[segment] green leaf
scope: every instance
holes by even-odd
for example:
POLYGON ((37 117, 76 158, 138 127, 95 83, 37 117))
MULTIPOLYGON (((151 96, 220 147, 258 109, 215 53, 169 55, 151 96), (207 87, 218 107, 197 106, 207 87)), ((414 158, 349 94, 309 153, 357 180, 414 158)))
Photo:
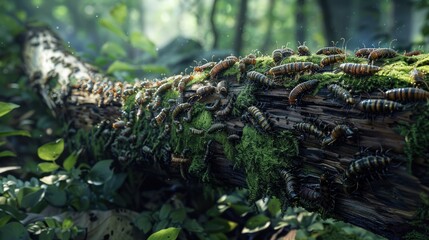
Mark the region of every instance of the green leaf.
POLYGON ((215 233, 219 232, 226 233, 232 231, 237 225, 237 223, 221 218, 214 218, 206 223, 204 226, 204 231, 208 232, 209 233, 215 233))
POLYGON ((11 222, 7 224, 0 228, 0 239, 7 239, 22 240, 26 240, 30 239, 29 235, 26 229, 21 223, 17 222, 11 222))
POLYGON ((45 199, 52 205, 56 207, 60 207, 65 205, 66 203, 67 198, 66 193, 64 190, 56 186, 51 185, 46 188, 45 197, 45 199))
POLYGON ((152 228, 151 218, 150 216, 150 212, 142 212, 134 221, 135 226, 139 229, 143 231, 145 234, 149 232, 152 228))
POLYGON ((11 216, 6 214, 2 212, 0 212, 2 216, 0 218, 0 227, 4 225, 8 222, 10 222, 8 221, 12 218, 11 216))
POLYGON ((72 153, 64 160, 63 165, 64 169, 69 172, 75 165, 77 161, 77 159, 80 153, 80 151, 76 152, 76 151, 72 153))
POLYGON ((130 36, 130 41, 132 46, 136 48, 140 49, 148 53, 152 56, 156 57, 157 55, 156 47, 154 43, 142 34, 139 32, 132 32, 130 36))
POLYGON ((73 219, 67 218, 62 222, 62 229, 65 230, 70 229, 74 226, 74 222, 71 220, 73 219))
POLYGON ((323 224, 321 222, 318 222, 314 223, 307 228, 307 229, 309 232, 316 231, 322 231, 324 228, 323 224))
POLYGON ((0 153, 0 157, 16 157, 16 154, 15 153, 11 151, 6 150, 1 152, 0 153))
POLYGON ((57 140, 56 141, 47 143, 38 148, 38 156, 43 160, 50 161, 54 161, 61 155, 64 150, 64 141, 62 138, 57 140))
POLYGON ((126 56, 126 52, 121 45, 118 44, 114 42, 107 42, 105 43, 104 43, 101 49, 101 53, 115 58, 121 58, 126 56))
POLYGON ((198 222, 194 219, 188 220, 190 219, 186 219, 183 225, 183 229, 184 228, 191 232, 203 232, 204 230, 198 222))
POLYGON ((111 20, 106 18, 101 18, 99 22, 101 25, 102 26, 109 30, 113 33, 119 37, 124 40, 127 40, 127 36, 126 35, 122 30, 121 28, 116 25, 116 23, 111 20))
POLYGON ((270 212, 271 216, 275 217, 280 215, 281 213, 281 204, 278 198, 273 198, 269 200, 268 205, 268 211, 270 212))
POLYGON ((88 175, 88 183, 95 185, 101 185, 103 184, 113 176, 113 171, 110 167, 113 161, 114 160, 103 160, 98 162, 93 166, 88 175))
POLYGON ((13 207, 9 205, 0 205, 0 211, 5 213, 13 217, 14 219, 19 220, 23 220, 27 216, 26 214, 21 212, 15 207, 13 207))
POLYGON ((125 4, 121 3, 120 3, 115 6, 115 7, 110 10, 110 14, 113 18, 117 22, 120 24, 123 24, 126 19, 127 13, 127 7, 125 4))
POLYGON ((267 216, 260 214, 255 216, 254 216, 247 220, 245 227, 242 232, 243 233, 252 233, 256 232, 261 231, 269 227, 270 223, 270 219, 267 216))
POLYGON ((107 70, 107 73, 112 73, 116 71, 135 71, 139 69, 139 67, 125 62, 119 61, 117 60, 111 64, 107 70))
POLYGON ((172 209, 172 208, 170 204, 165 204, 161 207, 159 215, 160 220, 167 219, 172 209))
POLYGON ((60 167, 58 164, 54 163, 40 163, 39 162, 38 167, 41 171, 46 173, 47 172, 52 172, 56 170, 60 167))
POLYGON ((14 109, 19 107, 20 106, 12 103, 0 102, 0 117, 4 116, 5 115, 14 109))
POLYGON ((121 187, 125 180, 127 176, 127 174, 125 173, 117 173, 119 174, 114 174, 111 178, 106 181, 104 185, 103 190, 106 195, 112 194, 121 187))
POLYGON ((179 235, 181 228, 177 228, 169 227, 171 228, 164 229, 154 233, 153 234, 149 236, 148 240, 173 240, 177 239, 178 235, 179 235))
POLYGON ((24 130, 10 130, 8 131, 0 131, 0 137, 15 136, 24 136, 31 137, 30 133, 28 131, 24 130))
POLYGON ((169 71, 166 67, 158 65, 146 64, 144 65, 142 65, 141 68, 144 72, 149 73, 169 73, 169 71))
POLYGON ((184 208, 179 208, 174 210, 173 210, 170 215, 170 216, 172 223, 182 223, 186 218, 186 212, 184 208))
POLYGON ((43 195, 45 191, 44 189, 34 188, 24 187, 19 190, 17 198, 19 203, 20 207, 25 208, 29 208, 35 206, 38 202, 42 200, 43 195))

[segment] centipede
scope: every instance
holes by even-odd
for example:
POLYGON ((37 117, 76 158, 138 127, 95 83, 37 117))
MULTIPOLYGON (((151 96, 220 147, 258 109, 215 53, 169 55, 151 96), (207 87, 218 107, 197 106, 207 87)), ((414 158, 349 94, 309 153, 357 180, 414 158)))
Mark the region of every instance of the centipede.
POLYGON ((321 68, 337 63, 344 62, 346 57, 346 55, 344 54, 333 54, 335 55, 330 55, 325 57, 321 60, 320 64, 319 64, 321 68))
POLYGON ((311 62, 294 62, 292 63, 285 64, 274 67, 272 67, 267 73, 270 75, 278 76, 281 75, 289 75, 303 72, 308 71, 316 71, 320 70, 320 66, 311 62))
POLYGON ((289 103, 291 106, 295 106, 297 105, 298 97, 302 96, 304 93, 312 90, 316 87, 319 82, 318 80, 310 80, 299 84, 293 88, 290 92, 289 97, 289 103))
POLYGON ((345 103, 349 105, 351 105, 355 104, 355 100, 350 93, 350 92, 339 85, 335 84, 329 84, 327 88, 334 96, 335 97, 340 99, 345 103))
POLYGON ((389 100, 395 101, 406 102, 410 102, 423 101, 429 99, 429 92, 422 89, 408 87, 410 88, 399 88, 391 89, 387 91, 384 93, 384 97, 389 100))
POLYGON ((340 54, 344 54, 344 52, 341 48, 335 47, 325 47, 323 48, 322 48, 317 51, 316 50, 316 55, 329 55, 340 54))
POLYGON ((286 184, 286 192, 291 202, 294 203, 298 200, 298 195, 296 191, 297 187, 297 182, 295 176, 290 172, 284 169, 280 171, 280 174, 286 184))
POLYGON ((381 68, 377 66, 365 64, 351 63, 342 63, 339 67, 344 73, 355 76, 368 76, 372 75, 381 70, 381 68))
POLYGON ((194 72, 202 72, 209 69, 213 68, 216 64, 216 62, 208 62, 204 64, 199 66, 194 67, 194 72))
POLYGON ((377 114, 392 113, 398 111, 402 111, 404 107, 404 105, 394 101, 382 99, 367 99, 359 102, 357 106, 358 109, 363 112, 373 114, 377 114))
POLYGON ((238 60, 239 59, 228 59, 221 61, 214 66, 210 71, 209 74, 211 79, 213 79, 220 73, 228 69, 234 65, 238 60))
POLYGON ((255 121, 256 121, 257 126, 259 126, 263 131, 268 132, 272 130, 272 127, 270 122, 259 109, 255 106, 249 106, 247 110, 255 121))
POLYGON ((392 58, 398 55, 396 51, 390 48, 380 48, 373 50, 368 56, 368 61, 372 62, 372 61, 381 59, 386 58, 392 58))
POLYGON ((263 74, 255 71, 251 71, 247 73, 247 78, 250 80, 262 85, 272 88, 279 86, 278 84, 274 82, 274 81, 263 74))

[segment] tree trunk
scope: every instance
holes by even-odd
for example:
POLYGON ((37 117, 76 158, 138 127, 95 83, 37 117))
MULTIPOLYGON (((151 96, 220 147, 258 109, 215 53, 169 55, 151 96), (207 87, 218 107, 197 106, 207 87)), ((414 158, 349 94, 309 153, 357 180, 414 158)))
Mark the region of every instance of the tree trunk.
MULTIPOLYGON (((173 78, 161 82, 138 81, 134 84, 116 82, 97 72, 89 65, 64 51, 58 38, 43 27, 28 30, 23 50, 25 68, 30 80, 47 104, 57 115, 64 116, 74 129, 95 127, 93 131, 87 131, 89 143, 82 143, 86 149, 102 159, 115 158, 115 168, 135 169, 135 171, 148 171, 168 177, 182 177, 191 181, 206 180, 226 186, 240 186, 249 188, 252 197, 259 198, 268 194, 277 196, 289 205, 297 204, 322 213, 326 216, 349 222, 391 239, 397 239, 412 231, 424 233, 428 218, 427 196, 429 192, 428 162, 429 148, 427 139, 429 108, 429 103, 406 104, 403 110, 391 114, 363 114, 356 105, 348 106, 328 93, 326 85, 336 82, 353 89, 354 99, 383 98, 378 89, 409 86, 408 75, 413 68, 428 71, 429 55, 408 58, 401 56, 383 62, 383 70, 370 77, 357 77, 333 72, 329 69, 311 74, 305 73, 292 78, 286 77, 275 79, 283 85, 269 89, 265 86, 258 87, 239 77, 238 64, 209 80, 206 72, 193 72, 193 81, 188 83, 184 92, 179 94, 173 78), (296 106, 289 105, 291 89, 298 83, 309 79, 320 79, 316 91, 304 94, 296 106), (228 98, 221 91, 201 93, 199 87, 216 83, 225 79, 229 84, 228 98), (315 137, 296 130, 296 123, 315 122, 323 136, 315 137), (334 129, 339 125, 346 126, 351 132, 348 138, 335 136, 331 144, 320 144, 334 135, 334 129), (219 98, 223 107, 232 107, 232 113, 225 115, 220 112, 213 113, 210 108, 219 98), (364 163, 353 165, 357 158, 377 159, 378 167, 364 163), (318 197, 310 200, 305 194, 310 188, 318 197), (191 109, 187 112, 181 102, 188 102, 191 109), (258 106, 263 114, 256 113, 251 105, 258 106), (168 115, 163 122, 159 115, 162 111, 168 115), (202 131, 193 135, 191 127, 202 131), (354 179, 349 176, 354 173, 360 177, 354 179)), ((265 72, 267 66, 275 66, 271 58, 257 58, 256 71, 265 72)), ((323 57, 314 55, 307 57, 292 56, 284 61, 293 62, 300 60, 318 62, 323 57)), ((348 56, 348 61, 361 62, 366 61, 348 56)))
POLYGON ((273 25, 275 18, 273 12, 275 5, 276 0, 270 0, 268 7, 267 13, 266 15, 268 19, 267 27, 266 31, 264 35, 265 36, 264 41, 262 45, 261 50, 262 52, 266 52, 268 51, 270 46, 271 46, 272 40, 272 31, 273 25))
POLYGON ((296 5, 296 26, 295 24, 296 30, 296 40, 302 43, 302 45, 305 40, 305 32, 307 28, 307 25, 305 13, 304 7, 305 9, 305 0, 297 0, 296 5))
POLYGON ((233 49, 236 55, 238 56, 241 54, 243 42, 243 36, 246 20, 247 8, 248 0, 241 0, 240 3, 239 11, 237 16, 236 25, 235 35, 233 49))
POLYGON ((210 23, 212 31, 213 37, 213 42, 212 49, 214 49, 218 48, 219 41, 218 40, 218 32, 216 26, 215 20, 216 12, 216 8, 218 1, 219 0, 213 0, 213 2, 210 15, 210 23))

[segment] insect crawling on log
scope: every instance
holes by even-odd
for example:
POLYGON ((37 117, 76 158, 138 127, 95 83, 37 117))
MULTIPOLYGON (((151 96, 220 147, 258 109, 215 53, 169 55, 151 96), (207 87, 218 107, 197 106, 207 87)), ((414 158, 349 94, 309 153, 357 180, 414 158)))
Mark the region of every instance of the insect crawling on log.
POLYGON ((239 60, 236 56, 232 55, 230 56, 228 56, 224 59, 227 60, 234 60, 236 62, 240 61, 239 60))
POLYGON ((356 160, 351 163, 348 167, 345 172, 344 186, 346 193, 350 193, 358 189, 358 184, 361 180, 366 179, 373 178, 374 176, 378 176, 384 172, 392 161, 392 159, 385 155, 370 155, 356 160))
POLYGON ((218 83, 216 89, 217 87, 217 92, 223 96, 226 96, 228 93, 228 85, 227 81, 223 80, 218 83))
POLYGON ((211 79, 213 79, 221 72, 225 70, 226 70, 234 65, 238 60, 239 59, 231 59, 227 60, 228 59, 221 61, 218 63, 210 70, 209 74, 211 79))
POLYGON ((376 114, 381 113, 379 114, 392 113, 397 111, 401 111, 404 107, 405 106, 401 104, 390 100, 380 99, 365 99, 367 100, 363 100, 358 103, 357 107, 360 111, 371 114, 376 114))
POLYGON ((209 134, 219 131, 224 130, 227 126, 225 124, 221 123, 214 123, 214 125, 213 123, 209 129, 207 129, 207 133, 209 134))
POLYGON ((273 88, 274 87, 279 86, 278 84, 274 82, 274 81, 263 74, 255 71, 251 71, 247 73, 247 77, 248 79, 257 83, 264 86, 273 88))
POLYGON ((314 89, 319 82, 318 80, 310 80, 299 84, 293 88, 290 92, 289 97, 289 104, 292 106, 296 106, 297 102, 297 98, 299 97, 306 92, 311 90, 314 89))
POLYGON ((355 56, 359 58, 368 58, 369 54, 373 51, 377 49, 378 48, 360 48, 362 49, 358 49, 355 53, 355 56))
POLYGON ((226 106, 222 109, 215 112, 215 116, 218 117, 225 117, 229 115, 232 111, 233 107, 234 97, 231 97, 228 102, 226 106))
POLYGON ((407 102, 423 101, 429 99, 429 92, 422 89, 416 88, 412 88, 408 87, 410 88, 399 88, 391 89, 385 92, 384 95, 386 99, 394 101, 407 102))
POLYGON ((316 53, 316 55, 329 55, 340 54, 344 54, 344 52, 341 48, 335 47, 326 47, 319 49, 316 53))
POLYGON ((183 120, 188 123, 190 123, 192 120, 192 109, 191 107, 188 111, 187 109, 187 113, 186 117, 183 117, 183 120))
POLYGON ((203 135, 205 132, 205 130, 198 129, 191 127, 189 129, 192 134, 197 135, 203 135))
POLYGON ((172 83, 163 83, 165 84, 160 85, 156 91, 155 91, 154 95, 157 96, 158 96, 164 93, 168 90, 172 88, 172 83))
POLYGON ((325 136, 323 132, 314 125, 310 123, 300 122, 302 123, 297 123, 293 125, 293 128, 300 132, 301 132, 313 135, 318 139, 320 140, 325 136))
POLYGON ((371 62, 374 62, 372 61, 376 60, 384 58, 392 58, 398 55, 396 51, 390 48, 378 48, 371 52, 368 56, 368 60, 371 62))
POLYGON ((429 90, 429 88, 428 84, 424 81, 425 75, 424 73, 420 71, 415 68, 410 72, 410 77, 413 84, 413 85, 418 86, 420 86, 422 83, 425 84, 427 89, 429 90))
POLYGON ((298 195, 296 191, 297 187, 297 182, 295 176, 290 172, 284 169, 280 171, 280 174, 286 184, 286 192, 290 201, 293 203, 295 203, 298 199, 298 195))
POLYGON ((232 134, 228 136, 227 139, 229 141, 236 141, 240 140, 240 136, 236 134, 232 134))
POLYGON ((206 104, 205 109, 209 111, 213 111, 217 110, 220 106, 221 100, 220 98, 217 98, 214 103, 213 103, 209 106, 207 106, 206 104))
POLYGON ((268 119, 258 108, 254 106, 250 106, 247 110, 255 121, 256 121, 257 126, 261 128, 263 131, 268 132, 272 130, 272 128, 271 124, 268 119))
POLYGON ((271 68, 268 72, 269 75, 279 76, 280 75, 290 75, 307 71, 317 71, 320 69, 319 65, 315 64, 311 62, 292 62, 294 63, 290 63, 281 65, 271 68))
POLYGON ((167 116, 168 112, 171 109, 167 108, 163 108, 159 113, 158 115, 154 117, 154 119, 157 125, 159 126, 163 123, 167 116))
POLYGON ((255 65, 256 63, 256 58, 249 57, 245 57, 245 58, 240 59, 239 64, 240 70, 242 73, 245 72, 247 64, 248 65, 255 65))
POLYGON ((191 81, 194 77, 191 75, 186 75, 188 76, 183 76, 180 80, 178 84, 178 89, 179 93, 183 93, 186 87, 186 84, 191 81))
POLYGON ((216 87, 209 85, 201 87, 196 90, 196 94, 202 97, 205 97, 210 95, 214 93, 216 89, 216 87))
POLYGON ((280 63, 283 59, 290 56, 294 54, 294 51, 292 49, 288 48, 282 48, 280 49, 276 49, 272 52, 272 56, 273 60, 276 64, 280 63))
POLYGON ((330 55, 323 58, 320 63, 320 67, 324 68, 323 67, 331 65, 337 63, 345 61, 346 55, 344 54, 336 54, 334 55, 330 55))
POLYGON ((300 45, 298 47, 298 55, 301 56, 310 56, 311 54, 310 50, 309 49, 305 44, 305 43, 304 41, 302 45, 300 42, 300 45))
POLYGON ((180 168, 180 170, 181 176, 185 179, 187 179, 187 166, 189 166, 191 162, 191 159, 182 157, 181 156, 177 156, 173 154, 171 154, 171 165, 173 166, 177 166, 177 164, 180 168))
POLYGON ((193 106, 189 103, 184 103, 177 105, 174 109, 172 113, 172 118, 173 120, 177 120, 177 117, 183 112, 191 108, 193 106))
POLYGON ((125 127, 126 126, 126 122, 121 120, 119 121, 118 121, 112 124, 112 127, 115 129, 120 129, 125 127))
POLYGON ((329 84, 327 88, 334 96, 335 97, 340 99, 346 103, 346 104, 351 105, 355 104, 355 100, 350 93, 350 92, 345 89, 339 85, 335 84, 329 84))
POLYGON ((339 67, 343 72, 350 75, 359 76, 368 76, 372 75, 381 70, 381 68, 377 66, 365 64, 351 63, 342 63, 339 67))
POLYGON ((405 51, 404 56, 408 56, 408 57, 412 56, 416 56, 421 54, 422 52, 418 50, 413 50, 415 51, 406 52, 405 51))
POLYGON ((319 201, 321 196, 319 192, 313 189, 306 186, 301 186, 299 193, 300 199, 307 203, 312 204, 318 204, 319 201))
POLYGON ((194 72, 201 72, 207 69, 209 69, 213 68, 216 64, 216 62, 208 62, 204 64, 199 66, 194 67, 194 72))
POLYGON ((344 124, 339 124, 332 130, 329 136, 325 137, 322 141, 322 146, 330 145, 334 143, 336 141, 341 138, 349 138, 353 137, 355 133, 353 131, 348 125, 344 124))

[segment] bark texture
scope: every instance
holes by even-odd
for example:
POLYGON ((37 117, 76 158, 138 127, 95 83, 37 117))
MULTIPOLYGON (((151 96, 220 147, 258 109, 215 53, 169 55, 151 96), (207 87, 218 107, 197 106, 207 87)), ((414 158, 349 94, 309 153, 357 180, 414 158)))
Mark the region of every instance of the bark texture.
MULTIPOLYGON (((188 76, 173 76, 161 81, 138 81, 134 84, 116 82, 99 73, 92 67, 66 52, 61 46, 60 40, 50 31, 44 28, 34 28, 27 31, 23 51, 25 68, 31 82, 55 114, 63 116, 76 129, 95 129, 89 133, 91 140, 86 146, 97 156, 115 157, 118 167, 155 172, 168 176, 182 177, 189 180, 208 181, 228 186, 248 187, 255 198, 270 194, 277 195, 290 205, 300 205, 328 216, 354 224, 391 239, 400 238, 414 229, 419 229, 411 222, 416 221, 422 224, 428 221, 427 208, 423 199, 429 194, 428 155, 427 142, 422 141, 429 127, 424 118, 429 113, 427 100, 419 103, 405 104, 404 110, 389 114, 365 114, 354 105, 349 106, 328 92, 327 85, 337 83, 351 90, 355 101, 384 97, 378 90, 412 86, 408 73, 414 68, 429 72, 429 59, 427 55, 412 57, 401 56, 377 62, 383 68, 373 76, 359 77, 336 73, 329 66, 317 72, 307 72, 268 79, 277 83, 277 87, 268 88, 266 84, 259 84, 238 71, 239 62, 210 76, 208 70, 193 73, 185 88, 179 82, 188 76), (365 170, 357 184, 348 189, 344 186, 351 181, 345 177, 347 169, 358 159, 368 156, 390 157, 392 161, 375 171, 376 167, 359 165, 355 171, 365 170), (289 94, 296 85, 310 79, 318 79, 319 83, 315 90, 307 92, 300 98, 296 106, 289 105, 289 94), (347 126, 351 132, 347 137, 339 137, 330 144, 322 145, 338 125, 347 126), (297 123, 314 123, 323 134, 317 137, 296 129, 297 123), (215 86, 222 81, 227 81, 227 94, 219 87, 207 87, 206 92, 202 93, 201 86, 215 86), (248 108, 254 104, 261 112, 256 114, 248 108), (306 195, 306 190, 314 192, 314 199, 306 195), (165 120, 161 118, 164 110, 165 120)), ((270 57, 261 56, 256 59, 256 65, 246 65, 246 72, 254 70, 263 73, 275 65, 270 57)), ((306 57, 291 56, 282 63, 305 61, 317 63, 325 56, 312 56, 306 57)), ((366 59, 347 57, 348 62, 366 62, 366 59)))

